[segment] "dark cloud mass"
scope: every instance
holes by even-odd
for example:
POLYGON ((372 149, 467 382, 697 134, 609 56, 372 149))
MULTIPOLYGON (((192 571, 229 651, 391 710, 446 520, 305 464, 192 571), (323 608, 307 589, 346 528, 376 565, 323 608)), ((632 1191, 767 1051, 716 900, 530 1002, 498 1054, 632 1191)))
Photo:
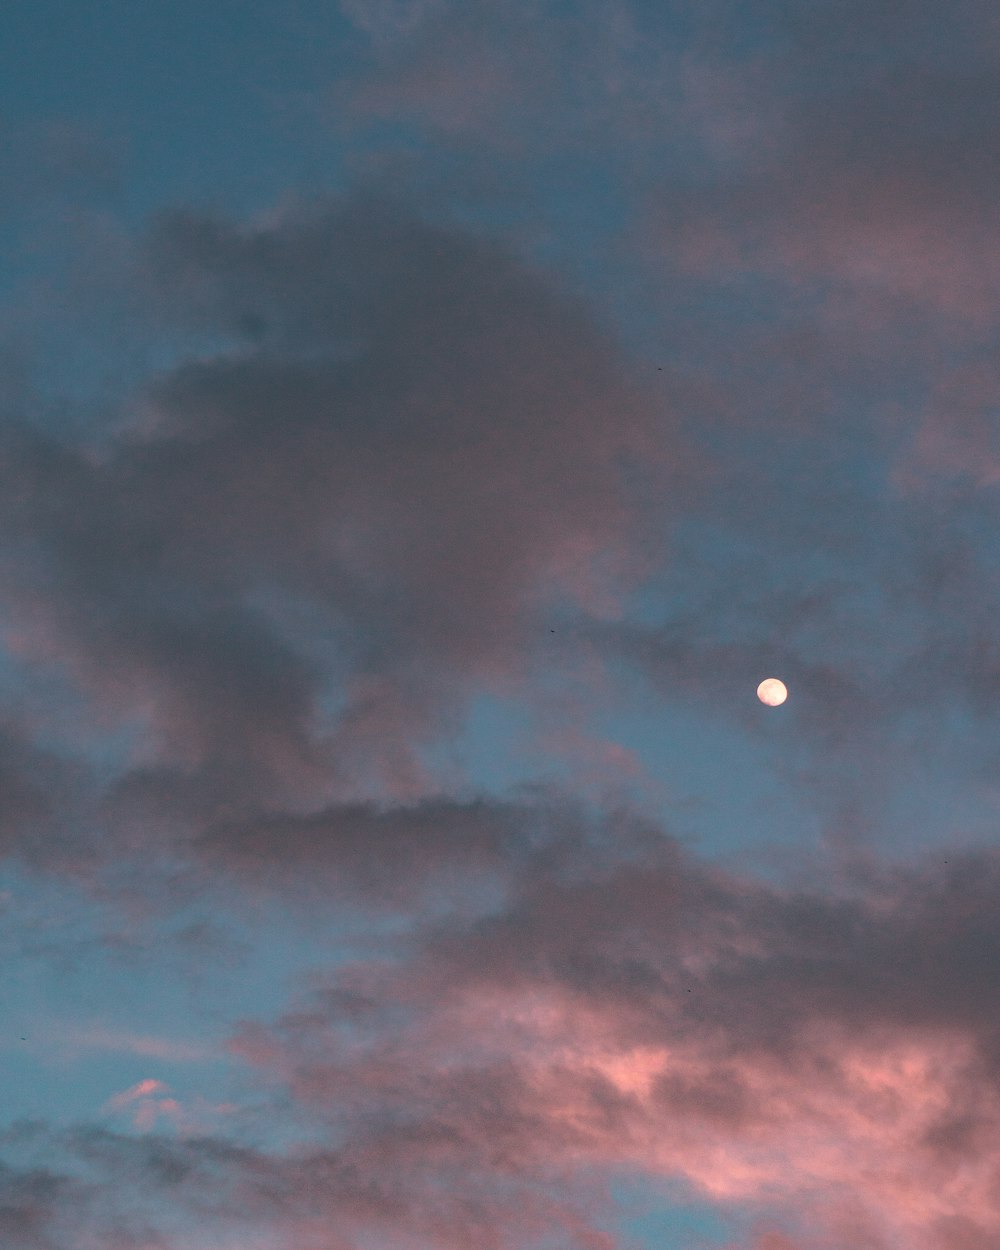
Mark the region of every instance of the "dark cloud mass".
POLYGON ((106 7, 101 43, 70 54, 64 27, 18 29, 38 66, 0 101, 0 243, 13 259, 0 291, 0 939, 9 967, 0 970, 0 1249, 76 1250, 980 1250, 1000 1244, 1000 864, 997 853, 1000 388, 995 358, 1000 22, 985 3, 577 0, 343 0, 339 7, 257 1, 228 16, 106 7), (763 709, 752 694, 766 675, 788 683, 787 705, 763 709), (174 83, 165 120, 154 69, 174 83))
POLYGON ((623 361, 581 307, 494 247, 363 201, 252 229, 181 215, 162 222, 150 245, 148 282, 171 316, 196 319, 206 333, 228 335, 248 307, 268 330, 254 349, 224 348, 161 374, 135 399, 136 422, 110 451, 98 457, 11 426, 7 454, 9 531, 33 546, 30 568, 12 556, 6 595, 14 630, 31 620, 29 647, 58 656, 106 715, 142 720, 147 764, 172 767, 245 810, 288 782, 300 802, 329 790, 418 794, 425 784, 417 748, 444 715, 458 713, 473 681, 489 686, 524 681, 540 614, 564 598, 600 610, 634 584, 657 544, 663 509, 643 508, 627 487, 645 477, 667 495, 680 453, 666 413, 626 377, 623 361), (249 769, 257 796, 245 794, 249 769))

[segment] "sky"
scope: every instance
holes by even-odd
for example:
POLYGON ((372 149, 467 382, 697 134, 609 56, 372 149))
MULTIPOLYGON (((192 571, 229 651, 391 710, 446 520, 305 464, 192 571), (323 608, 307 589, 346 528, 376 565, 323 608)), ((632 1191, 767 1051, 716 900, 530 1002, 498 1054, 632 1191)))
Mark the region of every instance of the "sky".
POLYGON ((1000 164, 1000 14, 983 0, 7 0, 0 19, 0 1237, 4 1250, 993 1250, 1000 1242, 1000 164), (768 676, 787 684, 788 701, 769 708, 754 693, 768 676))

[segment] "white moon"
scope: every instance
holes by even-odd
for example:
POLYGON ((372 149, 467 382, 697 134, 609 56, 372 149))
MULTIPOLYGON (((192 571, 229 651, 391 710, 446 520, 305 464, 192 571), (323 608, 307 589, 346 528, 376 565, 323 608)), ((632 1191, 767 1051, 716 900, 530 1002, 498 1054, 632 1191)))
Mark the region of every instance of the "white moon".
POLYGON ((787 689, 783 682, 776 678, 767 678, 760 683, 756 691, 758 699, 763 703, 769 706, 778 706, 784 703, 788 695, 787 689))

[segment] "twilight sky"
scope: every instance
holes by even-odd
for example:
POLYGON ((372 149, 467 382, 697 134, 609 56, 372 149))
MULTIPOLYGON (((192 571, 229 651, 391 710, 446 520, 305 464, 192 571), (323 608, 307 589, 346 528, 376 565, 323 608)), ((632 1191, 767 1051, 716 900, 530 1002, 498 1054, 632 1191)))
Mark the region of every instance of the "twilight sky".
POLYGON ((1000 1237, 1000 13, 990 0, 6 0, 0 20, 0 1238, 2 1250, 996 1250, 1000 1237), (764 708, 754 690, 769 675, 788 683, 788 703, 764 708))

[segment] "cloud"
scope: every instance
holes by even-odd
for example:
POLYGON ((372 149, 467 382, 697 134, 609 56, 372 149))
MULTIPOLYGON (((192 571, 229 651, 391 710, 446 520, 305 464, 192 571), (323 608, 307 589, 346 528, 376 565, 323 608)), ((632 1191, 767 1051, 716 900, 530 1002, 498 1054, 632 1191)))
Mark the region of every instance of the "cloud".
POLYGON ((332 1149, 302 1150, 284 1157, 206 1137, 182 1139, 148 1134, 138 1138, 92 1128, 56 1135, 36 1125, 20 1137, 45 1144, 66 1170, 83 1171, 88 1181, 74 1187, 66 1174, 48 1173, 46 1188, 28 1170, 9 1169, 6 1189, 12 1194, 32 1186, 41 1190, 28 1219, 48 1235, 48 1240, 12 1242, 20 1250, 64 1250, 140 1244, 178 1250, 232 1242, 264 1249, 298 1243, 320 1250, 346 1250, 374 1237, 380 1241, 411 1237, 454 1250, 473 1239, 488 1247, 531 1245, 609 1250, 612 1241, 589 1230, 579 1213, 547 1196, 541 1188, 521 1187, 519 1209, 471 1178, 462 1188, 436 1184, 421 1166, 405 1156, 332 1149), (87 1210, 78 1208, 75 1228, 67 1203, 86 1194, 87 1210), (122 1191, 125 1180, 131 1188, 131 1202, 122 1191), (198 1220, 192 1233, 190 1216, 198 1220))
POLYGON ((167 1088, 163 1083, 154 1079, 145 1079, 119 1094, 114 1096, 108 1103, 109 1109, 116 1110, 129 1105, 138 1099, 147 1097, 151 1094, 165 1092, 167 1088))
POLYGON ((114 1029, 96 1024, 88 1027, 73 1028, 67 1032, 65 1040, 71 1048, 82 1047, 143 1056, 171 1062, 193 1062, 210 1057, 212 1051, 206 1046, 169 1038, 143 1035, 114 1029))
POLYGON ((589 0, 568 8, 533 2, 507 6, 488 0, 465 6, 447 2, 405 5, 353 3, 341 6, 356 23, 373 37, 373 56, 336 88, 336 99, 354 126, 389 117, 419 131, 443 151, 471 154, 469 145, 481 145, 502 162, 585 148, 607 154, 620 144, 634 149, 637 136, 648 141, 659 122, 662 137, 675 128, 663 101, 671 98, 669 70, 678 64, 668 41, 655 37, 656 18, 629 4, 589 0))
POLYGON ((996 1093, 997 1035, 989 1006, 996 988, 990 959, 998 881, 995 855, 893 871, 847 893, 781 891, 690 863, 666 846, 631 866, 573 881, 536 868, 525 874, 521 901, 497 916, 430 936, 423 955, 399 968, 357 966, 276 1029, 247 1028, 236 1050, 291 1088, 304 1123, 364 1145, 367 1158, 435 1160, 435 1170, 456 1166, 501 1188, 544 1174, 557 1186, 597 1170, 629 1168, 664 1177, 682 1177, 710 1200, 745 1203, 793 1222, 807 1212, 816 1229, 805 1245, 863 1230, 869 1245, 973 1244, 1000 1229, 995 1190, 1000 1108, 996 1093))
POLYGON ((668 264, 726 285, 765 274, 833 304, 849 292, 851 315, 879 334, 877 354, 891 341, 888 331, 902 317, 915 332, 945 333, 965 335, 983 332, 993 319, 995 205, 998 170, 989 139, 1000 102, 992 69, 996 16, 978 2, 959 5, 949 31, 944 31, 932 6, 917 2, 895 5, 822 4, 798 15, 768 4, 753 5, 752 20, 758 39, 754 56, 740 55, 734 39, 690 46, 687 71, 703 129, 709 132, 739 124, 743 142, 729 141, 723 157, 698 186, 665 186, 652 198, 651 229, 668 264))
POLYGON ((993 363, 984 353, 984 357, 944 371, 939 376, 909 446, 900 457, 895 469, 895 479, 899 487, 908 493, 924 493, 946 483, 965 482, 974 488, 994 487, 1000 479, 1000 446, 998 442, 997 407, 1000 381, 993 363))
POLYGON ((105 1114, 116 1115, 127 1114, 131 1116, 133 1127, 141 1133, 147 1133, 166 1124, 179 1134, 190 1137, 204 1136, 210 1126, 237 1110, 234 1105, 226 1103, 211 1103, 200 1096, 182 1101, 172 1095, 169 1086, 157 1079, 146 1078, 108 1099, 103 1108, 105 1114))
POLYGON ((150 242, 143 273, 156 314, 230 344, 165 370, 136 397, 132 424, 97 450, 58 443, 36 427, 7 425, 0 500, 10 547, 1 589, 8 628, 26 662, 63 673, 89 704, 91 723, 130 737, 113 811, 132 811, 136 802, 241 819, 264 808, 303 814, 338 800, 417 800, 436 787, 421 746, 455 725, 473 688, 526 688, 542 615, 562 599, 611 615, 652 558, 663 508, 643 486, 678 481, 682 454, 668 418, 630 381, 623 357, 578 301, 485 240, 424 224, 378 202, 350 202, 280 214, 272 222, 249 227, 183 213, 164 218, 150 242), (250 316, 261 331, 248 345, 241 329, 250 316))
POLYGON ((20 1170, 3 1166, 0 1170, 0 1230, 8 1244, 22 1250, 61 1250, 67 1243, 61 1240, 61 1233, 55 1225, 61 1222, 65 1231, 64 1212, 60 1210, 63 1203, 79 1202, 83 1196, 80 1188, 69 1179, 39 1168, 20 1170))
POLYGON ((25 709, 18 714, 9 714, 0 721, 0 791, 4 795, 0 810, 0 852, 16 857, 31 868, 53 868, 71 873, 84 872, 92 857, 85 823, 88 797, 94 791, 86 767, 44 741, 42 724, 25 709))
POLYGON ((421 899, 454 891, 503 886, 538 841, 558 835, 560 820, 566 818, 555 801, 548 813, 543 806, 477 800, 466 802, 437 798, 382 811, 370 805, 340 805, 299 817, 287 814, 209 826, 196 849, 208 863, 219 863, 264 886, 304 887, 304 875, 322 898, 340 894, 346 904, 412 907, 421 899))
MULTIPOLYGON (((90 1128, 54 1134, 26 1127, 4 1139, 8 1154, 45 1140, 54 1178, 30 1217, 45 1248, 84 1245, 101 1230, 141 1227, 151 1243, 186 1250, 191 1220, 211 1239, 251 1230, 267 1250, 293 1241, 335 1250, 369 1239, 418 1239, 436 1247, 615 1246, 609 1178, 624 1173, 684 1182, 702 1199, 752 1213, 759 1231, 746 1245, 821 1250, 856 1241, 884 1250, 896 1244, 972 1250, 1000 1232, 996 1188, 1000 1103, 996 1086, 1000 1044, 992 1009, 1000 865, 987 854, 880 870, 837 886, 780 888, 699 863, 649 827, 605 824, 605 853, 588 857, 583 834, 527 857, 508 902, 479 916, 431 920, 408 956, 345 966, 280 1021, 247 1023, 231 1047, 256 1073, 262 1117, 279 1120, 296 1144, 280 1149, 197 1133, 160 1082, 150 1078, 115 1097, 117 1109, 138 1109, 140 1138, 90 1128), (75 1241, 60 1232, 81 1183, 88 1196, 75 1241), (178 1138, 153 1131, 163 1115, 178 1119, 178 1138), (120 1205, 125 1176, 136 1200, 120 1205)), ((12 1191, 30 1184, 23 1170, 9 1173, 12 1191)))
MULTIPOLYGON (((248 222, 190 210, 166 211, 137 243, 122 246, 94 284, 129 302, 154 365, 84 431, 64 429, 30 386, 12 387, 0 444, 0 605, 19 706, 0 731, 0 842, 11 855, 85 879, 100 897, 125 879, 147 909, 202 891, 265 949, 260 896, 284 897, 288 926, 325 916, 305 959, 326 960, 328 933, 366 925, 358 946, 278 1020, 247 1020, 230 1043, 253 1091, 238 1118, 147 1077, 106 1104, 132 1130, 23 1128, 4 1137, 0 1240, 23 1249, 370 1250, 417 1244, 440 1250, 611 1250, 616 1175, 679 1179, 703 1200, 754 1217, 737 1250, 976 1249, 997 1244, 1000 1033, 993 1018, 1000 868, 992 851, 916 860, 917 839, 994 833, 995 793, 970 832, 966 813, 995 789, 996 723, 993 295, 996 286, 995 23, 983 5, 825 3, 524 5, 345 2, 341 11, 372 39, 371 60, 338 94, 344 128, 419 135, 405 162, 369 150, 373 185, 423 185, 423 216, 371 191, 321 203, 286 202, 248 222), (764 782, 793 784, 826 831, 862 828, 849 855, 812 859, 801 837, 769 882, 691 858, 657 821, 627 807, 642 764, 599 719, 640 703, 682 720, 690 709, 769 760, 764 782), (541 769, 556 757, 573 801, 554 784, 478 796, 454 758, 471 705, 484 696, 518 702, 541 769), (661 391, 574 289, 525 257, 563 248, 590 287, 629 292, 622 323, 671 362, 661 391), (764 740, 752 688, 770 672, 789 680, 788 733, 764 740), (474 205, 479 223, 512 218, 521 253, 453 223, 474 205), (888 867, 863 843, 900 835, 908 861, 888 867), (918 810, 931 790, 945 816, 918 810)), ((96 147, 71 160, 73 132, 55 130, 28 198, 74 182, 99 192, 111 175, 96 147)), ((84 1030, 75 1043, 168 1061, 201 1059, 200 1048, 145 1033, 84 1030)), ((194 921, 185 932, 195 957, 215 931, 194 921)))

